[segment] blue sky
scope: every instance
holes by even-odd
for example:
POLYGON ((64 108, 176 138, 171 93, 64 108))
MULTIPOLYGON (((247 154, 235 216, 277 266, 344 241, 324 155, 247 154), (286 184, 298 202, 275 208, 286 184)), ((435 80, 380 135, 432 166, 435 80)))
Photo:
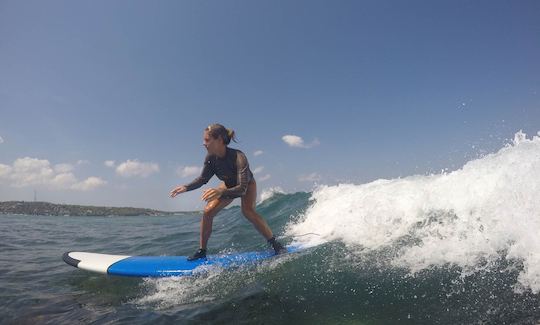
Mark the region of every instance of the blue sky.
POLYGON ((231 146, 245 151, 258 180, 259 193, 274 186, 289 192, 312 189, 315 184, 362 183, 381 178, 392 178, 458 169, 468 160, 499 149, 520 129, 531 135, 540 131, 540 1, 61 1, 1 1, 0 6, 0 200, 32 200, 35 188, 39 200, 64 203, 148 207, 166 210, 190 210, 203 208, 199 189, 170 200, 167 193, 175 185, 190 182, 203 160, 202 129, 216 121, 236 130, 240 143, 231 146), (283 139, 287 134, 302 138, 305 147, 292 146, 283 139))

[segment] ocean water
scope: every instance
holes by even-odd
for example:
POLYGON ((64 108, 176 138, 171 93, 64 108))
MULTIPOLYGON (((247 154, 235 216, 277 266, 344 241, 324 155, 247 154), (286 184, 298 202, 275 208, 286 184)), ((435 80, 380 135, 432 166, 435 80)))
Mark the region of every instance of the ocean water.
MULTIPOLYGON (((285 243, 300 243, 311 248, 301 253, 243 268, 224 270, 216 269, 196 277, 151 279, 125 278, 95 274, 66 265, 60 258, 65 251, 74 250, 137 255, 190 255, 198 246, 199 214, 156 217, 53 217, 10 215, 0 216, 0 323, 27 324, 97 323, 258 324, 539 324, 540 317, 540 136, 527 137, 519 131, 513 141, 498 151, 468 162, 460 169, 433 175, 420 175, 397 179, 379 180, 364 184, 343 184, 317 187, 313 192, 287 194, 275 188, 256 208, 285 243)), ((214 253, 266 249, 266 242, 243 217, 237 206, 221 212, 216 218, 209 249, 214 253)))

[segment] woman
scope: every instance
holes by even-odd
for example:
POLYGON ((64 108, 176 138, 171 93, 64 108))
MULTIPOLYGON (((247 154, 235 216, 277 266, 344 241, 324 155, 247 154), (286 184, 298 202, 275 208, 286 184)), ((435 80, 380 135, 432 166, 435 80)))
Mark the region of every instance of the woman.
POLYGON ((208 182, 214 174, 224 182, 216 188, 206 189, 201 198, 207 202, 201 221, 200 232, 200 249, 187 260, 194 260, 206 257, 207 243, 212 231, 212 224, 214 216, 233 201, 236 197, 241 197, 241 203, 242 213, 267 240, 272 245, 277 255, 287 251, 274 237, 271 230, 265 221, 255 210, 257 193, 255 180, 251 171, 245 154, 239 150, 227 147, 231 140, 236 141, 234 130, 226 129, 222 124, 212 124, 204 130, 203 141, 208 152, 201 175, 189 184, 177 187, 169 193, 172 198, 181 193, 199 188, 208 182))

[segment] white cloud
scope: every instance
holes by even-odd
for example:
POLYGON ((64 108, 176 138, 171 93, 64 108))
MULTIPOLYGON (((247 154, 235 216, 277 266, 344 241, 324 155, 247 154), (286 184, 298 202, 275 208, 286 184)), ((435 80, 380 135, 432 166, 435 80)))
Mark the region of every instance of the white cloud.
POLYGON ((87 160, 78 160, 77 163, 77 165, 87 164, 91 163, 87 160))
POLYGON ((107 184, 107 182, 102 179, 98 177, 90 177, 85 180, 81 182, 77 183, 72 186, 73 189, 78 190, 85 191, 92 190, 99 187, 103 186, 107 184))
POLYGON ((283 141, 291 147, 304 148, 311 148, 320 144, 318 140, 319 139, 315 139, 309 144, 305 144, 304 140, 300 136, 292 135, 284 135, 282 138, 283 141))
POLYGON ((265 181, 271 178, 271 176, 272 175, 268 174, 267 175, 260 177, 258 180, 262 182, 263 181, 265 181))
POLYGON ((257 174, 263 171, 264 170, 264 166, 260 166, 256 168, 252 171, 254 173, 252 174, 257 174))
POLYGON ((258 150, 254 152, 253 155, 256 156, 257 156, 261 155, 265 152, 261 150, 258 150))
POLYGON ((304 145, 304 141, 301 137, 294 135, 286 135, 282 137, 282 140, 290 146, 293 147, 303 147, 304 145))
POLYGON ((108 183, 102 179, 98 177, 89 177, 85 180, 79 182, 75 176, 71 173, 63 173, 55 176, 51 183, 58 188, 63 189, 70 189, 82 191, 87 191, 95 189, 101 186, 103 186, 108 183))
POLYGON ((298 177, 298 180, 304 182, 315 182, 320 180, 321 178, 322 177, 318 174, 316 173, 312 173, 307 175, 302 175, 298 177))
POLYGON ((58 188, 69 188, 74 185, 77 181, 76 177, 71 173, 61 173, 57 175, 50 181, 51 185, 52 185, 58 188))
POLYGON ((0 164, 0 177, 4 177, 8 176, 11 172, 12 171, 12 167, 8 165, 0 164))
POLYGON ((89 177, 86 181, 80 182, 71 171, 73 170, 73 165, 64 163, 56 164, 53 168, 48 160, 26 157, 15 160, 12 166, 0 164, 0 178, 7 180, 11 186, 18 187, 23 187, 39 185, 46 186, 55 189, 89 190, 106 184, 106 182, 97 177, 89 177))
POLYGON ((181 177, 188 177, 195 176, 199 175, 202 171, 202 167, 198 166, 185 166, 177 168, 176 174, 181 177))
POLYGON ((117 174, 123 177, 147 177, 155 173, 159 172, 159 165, 155 163, 147 162, 140 162, 137 160, 128 160, 124 162, 117 166, 116 171, 117 174))
POLYGON ((104 162, 104 165, 111 168, 115 167, 115 161, 113 160, 108 160, 104 162))
POLYGON ((49 183, 55 176, 55 173, 48 160, 42 160, 34 158, 27 157, 16 159, 12 166, 12 170, 10 177, 13 182, 12 185, 16 187, 23 187, 32 185, 45 184, 49 183))
POLYGON ((4 143, 4 139, 0 136, 0 144, 4 143))
POLYGON ((73 171, 74 167, 70 164, 64 163, 60 164, 58 164, 54 166, 54 168, 55 172, 60 173, 67 173, 73 171))

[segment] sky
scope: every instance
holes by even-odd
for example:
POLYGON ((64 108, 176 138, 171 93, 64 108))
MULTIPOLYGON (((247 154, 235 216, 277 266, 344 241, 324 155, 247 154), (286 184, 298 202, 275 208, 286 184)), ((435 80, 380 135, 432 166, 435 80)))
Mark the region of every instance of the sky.
POLYGON ((502 148, 520 129, 531 136, 540 131, 540 1, 91 1, 0 1, 0 200, 37 200, 57 203, 144 207, 170 211, 199 210, 204 207, 200 192, 219 183, 215 177, 202 188, 172 199, 167 196, 172 187, 190 182, 199 174, 207 150, 202 146, 203 128, 217 122, 235 130, 240 142, 229 145, 246 153, 260 193, 278 188, 285 192, 310 191, 316 186, 366 182, 459 169, 465 162, 502 148))

